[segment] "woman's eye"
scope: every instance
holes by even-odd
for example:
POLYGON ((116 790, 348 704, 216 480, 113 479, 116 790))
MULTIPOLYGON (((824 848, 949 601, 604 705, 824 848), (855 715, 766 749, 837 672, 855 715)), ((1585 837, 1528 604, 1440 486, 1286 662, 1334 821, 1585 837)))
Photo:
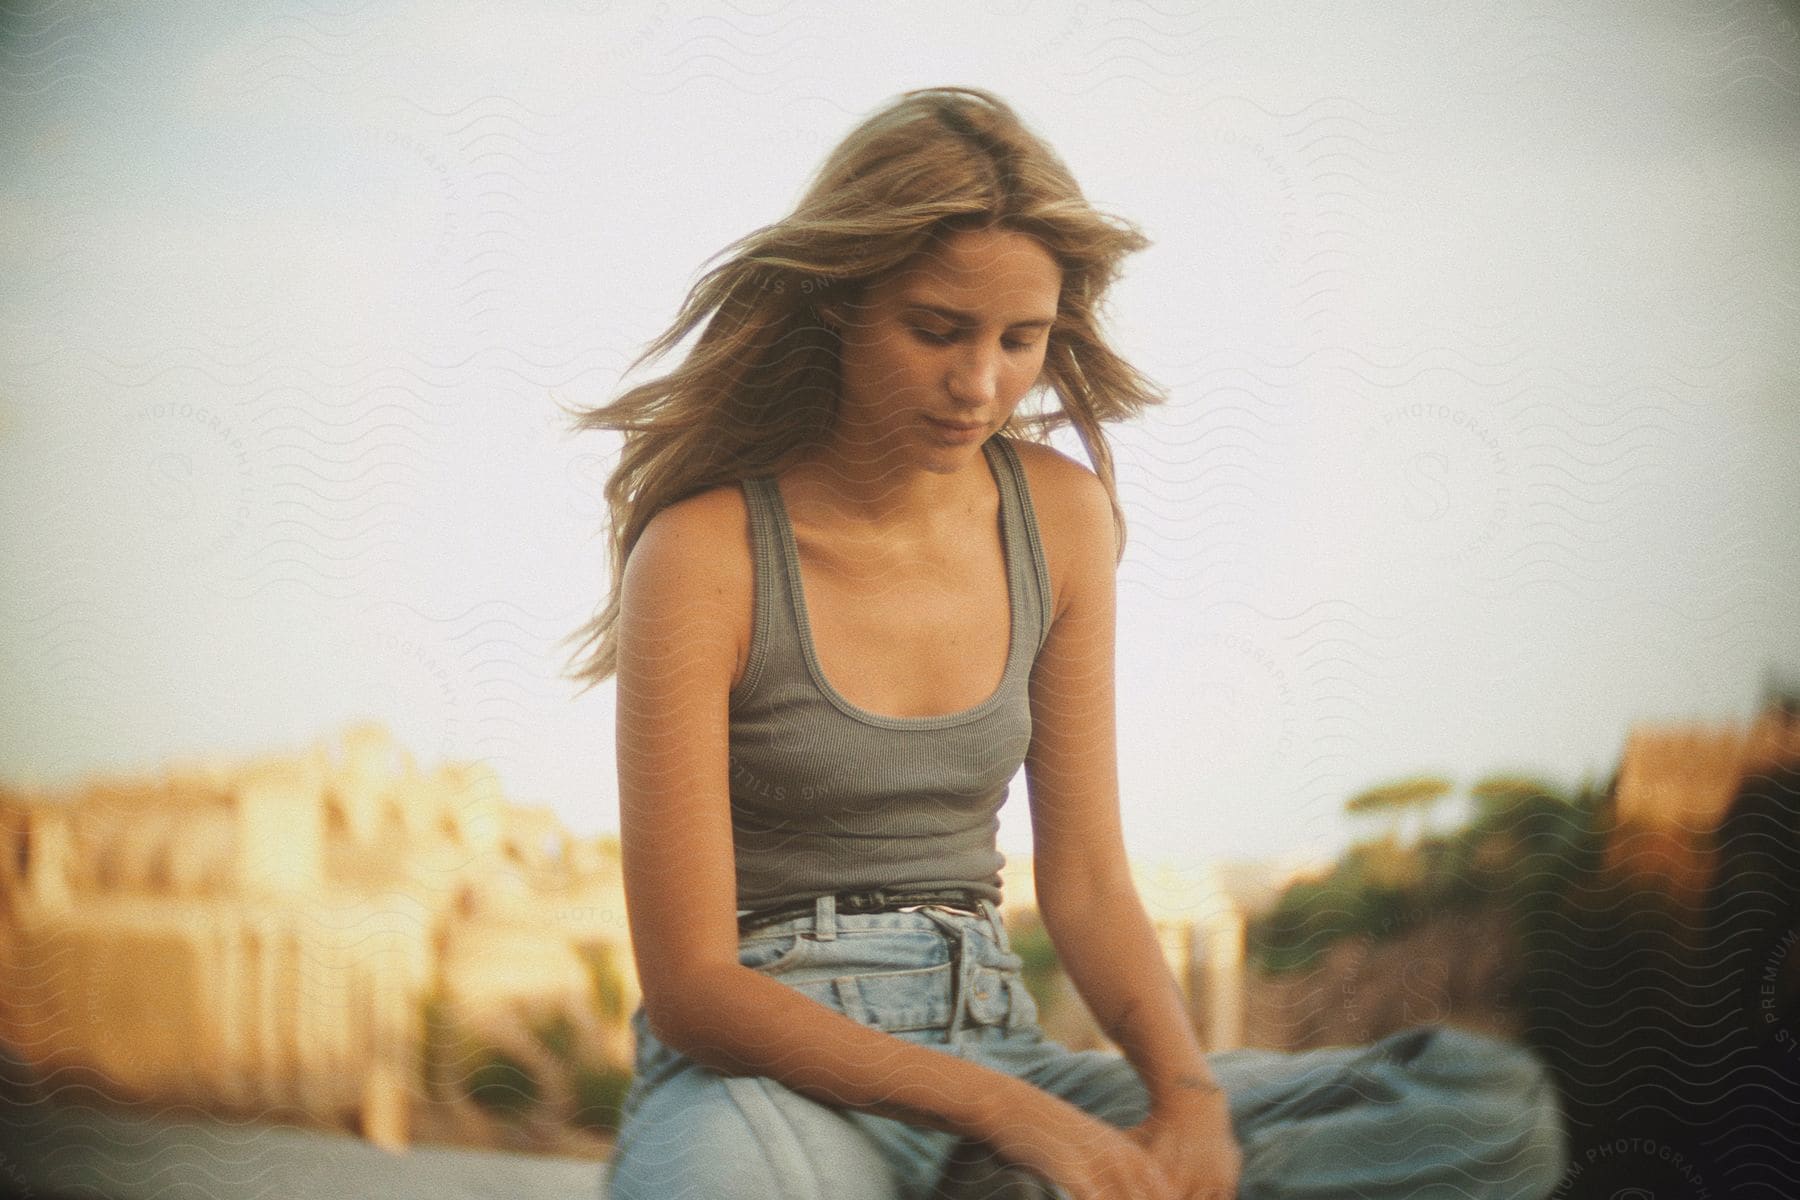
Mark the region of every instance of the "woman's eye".
MULTIPOLYGON (((958 337, 956 332, 939 333, 915 327, 913 333, 930 344, 947 345, 958 337)), ((1002 339, 1002 347, 1014 351, 1030 350, 1035 344, 1033 340, 1002 339)))

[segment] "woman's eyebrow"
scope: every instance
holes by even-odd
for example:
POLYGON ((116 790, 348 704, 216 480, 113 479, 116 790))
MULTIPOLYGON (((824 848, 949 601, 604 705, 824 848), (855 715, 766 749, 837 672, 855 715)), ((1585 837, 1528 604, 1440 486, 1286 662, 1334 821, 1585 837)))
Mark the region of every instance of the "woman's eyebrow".
MULTIPOLYGON (((907 311, 924 311, 943 318, 954 323, 968 325, 979 324, 979 317, 974 313, 917 300, 906 300, 902 302, 907 311)), ((1024 319, 1010 323, 1006 328, 1045 328, 1054 325, 1054 317, 1039 317, 1024 319)))

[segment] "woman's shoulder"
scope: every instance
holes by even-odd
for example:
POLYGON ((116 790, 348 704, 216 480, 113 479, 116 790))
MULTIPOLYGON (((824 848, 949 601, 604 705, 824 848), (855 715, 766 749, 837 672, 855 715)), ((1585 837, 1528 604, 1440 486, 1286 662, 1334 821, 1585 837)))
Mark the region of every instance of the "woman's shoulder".
POLYGON ((658 509, 645 529, 660 523, 665 527, 677 527, 688 534, 709 532, 715 535, 723 531, 720 527, 747 520, 747 504, 741 482, 731 482, 706 487, 658 509))
POLYGON ((751 558, 748 505, 740 483, 715 485, 661 507, 647 522, 631 555, 634 561, 645 547, 650 551, 643 566, 663 577, 658 584, 664 587, 705 588, 716 602, 726 605, 732 627, 737 631, 737 652, 732 684, 741 678, 747 655, 753 612, 754 566, 751 558))
POLYGON ((656 544, 658 561, 692 562, 715 571, 731 569, 739 556, 748 567, 748 506, 740 484, 734 483, 712 486, 661 507, 650 518, 639 537, 638 545, 656 544))
POLYGON ((1048 444, 1014 437, 1007 439, 1007 444, 1014 450, 1026 475, 1034 506, 1040 508, 1089 499, 1095 489, 1104 496, 1104 486, 1097 475, 1086 465, 1048 444))

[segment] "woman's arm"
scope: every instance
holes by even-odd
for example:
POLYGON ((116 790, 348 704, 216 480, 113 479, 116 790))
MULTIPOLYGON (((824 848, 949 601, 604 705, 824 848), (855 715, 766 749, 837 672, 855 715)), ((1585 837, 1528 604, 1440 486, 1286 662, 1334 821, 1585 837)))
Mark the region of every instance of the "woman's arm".
MULTIPOLYGON (((1170 1125, 1194 1135, 1184 1145, 1230 1133, 1223 1096, 1213 1079, 1154 931, 1131 879, 1120 821, 1115 737, 1114 672, 1116 545, 1109 501, 1099 478, 1078 464, 1045 461, 1047 516, 1055 522, 1062 584, 1055 621, 1034 668, 1031 685, 1033 738, 1025 763, 1033 826, 1037 903, 1061 964, 1101 1026, 1137 1069, 1151 1096, 1153 1126, 1170 1125)), ((1212 1167, 1235 1179, 1235 1142, 1215 1152, 1212 1167)))
POLYGON ((621 586, 617 737, 624 879, 634 955, 650 1028, 664 1044, 721 1073, 765 1075, 812 1099, 983 1139, 1006 1155, 1066 1184, 1077 1196, 1155 1195, 1151 1159, 1124 1135, 1060 1099, 996 1070, 872 1029, 738 963, 735 882, 728 786, 728 695, 751 584, 741 552, 743 509, 716 491, 671 506, 653 518, 630 556, 621 586))

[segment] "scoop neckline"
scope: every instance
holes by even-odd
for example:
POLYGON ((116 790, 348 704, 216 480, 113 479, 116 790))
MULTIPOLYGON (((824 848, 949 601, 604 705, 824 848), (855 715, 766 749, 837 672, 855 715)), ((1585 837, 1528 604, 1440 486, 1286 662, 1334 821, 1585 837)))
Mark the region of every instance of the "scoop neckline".
POLYGON ((814 684, 835 707, 861 722, 888 729, 939 729, 970 723, 999 707, 1014 679, 1019 646, 1019 590, 1016 582, 1017 550, 1007 515, 1008 485, 1003 476, 1003 464, 996 461, 1003 452, 996 444, 1000 435, 996 434, 983 443, 984 457, 998 490, 1000 531, 1008 605, 1008 633, 1006 661, 1000 682, 987 698, 971 708, 945 714, 918 716, 894 716, 872 712, 849 701, 828 681, 814 644, 796 538, 775 477, 766 478, 791 586, 801 651, 814 684))

